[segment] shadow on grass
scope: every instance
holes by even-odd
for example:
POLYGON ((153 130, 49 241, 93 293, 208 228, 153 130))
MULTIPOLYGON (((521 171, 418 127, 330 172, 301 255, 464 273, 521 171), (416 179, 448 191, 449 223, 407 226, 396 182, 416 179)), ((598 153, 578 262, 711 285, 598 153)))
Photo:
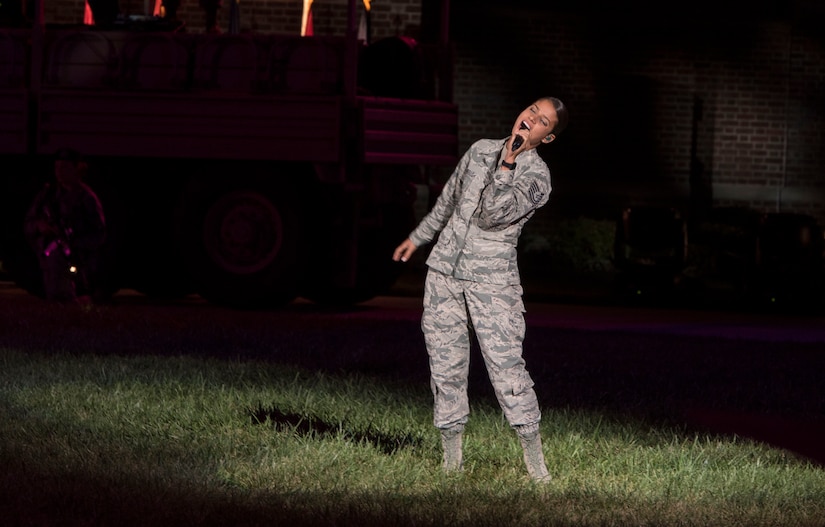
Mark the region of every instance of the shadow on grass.
POLYGON ((261 405, 249 411, 253 424, 272 424, 277 430, 290 431, 302 436, 321 437, 342 437, 349 441, 356 443, 368 443, 386 455, 390 455, 401 449, 422 446, 423 439, 412 434, 392 434, 373 429, 362 431, 357 430, 346 422, 331 423, 314 416, 295 413, 286 413, 277 408, 266 408, 261 405))

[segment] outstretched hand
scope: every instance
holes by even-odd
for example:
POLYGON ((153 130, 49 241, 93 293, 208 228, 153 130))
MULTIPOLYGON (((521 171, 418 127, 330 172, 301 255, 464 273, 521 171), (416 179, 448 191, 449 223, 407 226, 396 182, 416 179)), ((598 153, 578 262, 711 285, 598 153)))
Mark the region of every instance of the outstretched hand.
POLYGON ((406 262, 417 248, 409 238, 407 238, 396 248, 393 254, 393 261, 399 261, 406 262))

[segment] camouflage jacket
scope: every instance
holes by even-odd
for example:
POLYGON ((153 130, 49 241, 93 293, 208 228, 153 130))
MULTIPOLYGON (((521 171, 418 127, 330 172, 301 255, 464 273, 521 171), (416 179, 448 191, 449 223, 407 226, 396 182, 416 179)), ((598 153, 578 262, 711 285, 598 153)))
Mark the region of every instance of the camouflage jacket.
POLYGON ((428 267, 459 279, 496 284, 508 285, 520 283, 517 261, 517 243, 524 225, 540 207, 547 203, 551 189, 550 171, 535 149, 519 154, 515 171, 504 170, 500 166, 501 154, 507 140, 482 139, 473 144, 460 161, 445 185, 434 206, 408 237, 418 247, 430 242, 438 235, 438 239, 427 260, 428 267))

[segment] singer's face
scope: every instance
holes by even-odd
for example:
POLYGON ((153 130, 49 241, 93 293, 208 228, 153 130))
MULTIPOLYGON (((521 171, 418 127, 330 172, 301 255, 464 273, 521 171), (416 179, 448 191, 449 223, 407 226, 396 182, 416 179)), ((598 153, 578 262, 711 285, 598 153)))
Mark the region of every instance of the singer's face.
POLYGON ((524 110, 518 117, 513 128, 512 133, 524 136, 529 148, 533 148, 544 142, 551 142, 555 137, 551 133, 558 120, 555 108, 550 101, 542 99, 534 103, 524 110))

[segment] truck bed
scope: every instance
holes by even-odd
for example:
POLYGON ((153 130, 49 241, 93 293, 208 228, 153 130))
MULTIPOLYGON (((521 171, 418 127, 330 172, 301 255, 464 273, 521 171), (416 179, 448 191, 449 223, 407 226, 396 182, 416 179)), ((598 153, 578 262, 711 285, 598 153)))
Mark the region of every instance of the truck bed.
POLYGON ((345 95, 345 40, 337 38, 235 35, 197 35, 108 31, 78 28, 48 31, 44 40, 40 75, 25 75, 28 30, 5 31, 0 37, 0 153, 51 153, 61 147, 73 147, 89 155, 176 158, 230 159, 339 162, 354 149, 362 155, 361 163, 453 164, 456 158, 457 110, 453 104, 434 100, 391 98, 362 93, 354 97, 345 95))

